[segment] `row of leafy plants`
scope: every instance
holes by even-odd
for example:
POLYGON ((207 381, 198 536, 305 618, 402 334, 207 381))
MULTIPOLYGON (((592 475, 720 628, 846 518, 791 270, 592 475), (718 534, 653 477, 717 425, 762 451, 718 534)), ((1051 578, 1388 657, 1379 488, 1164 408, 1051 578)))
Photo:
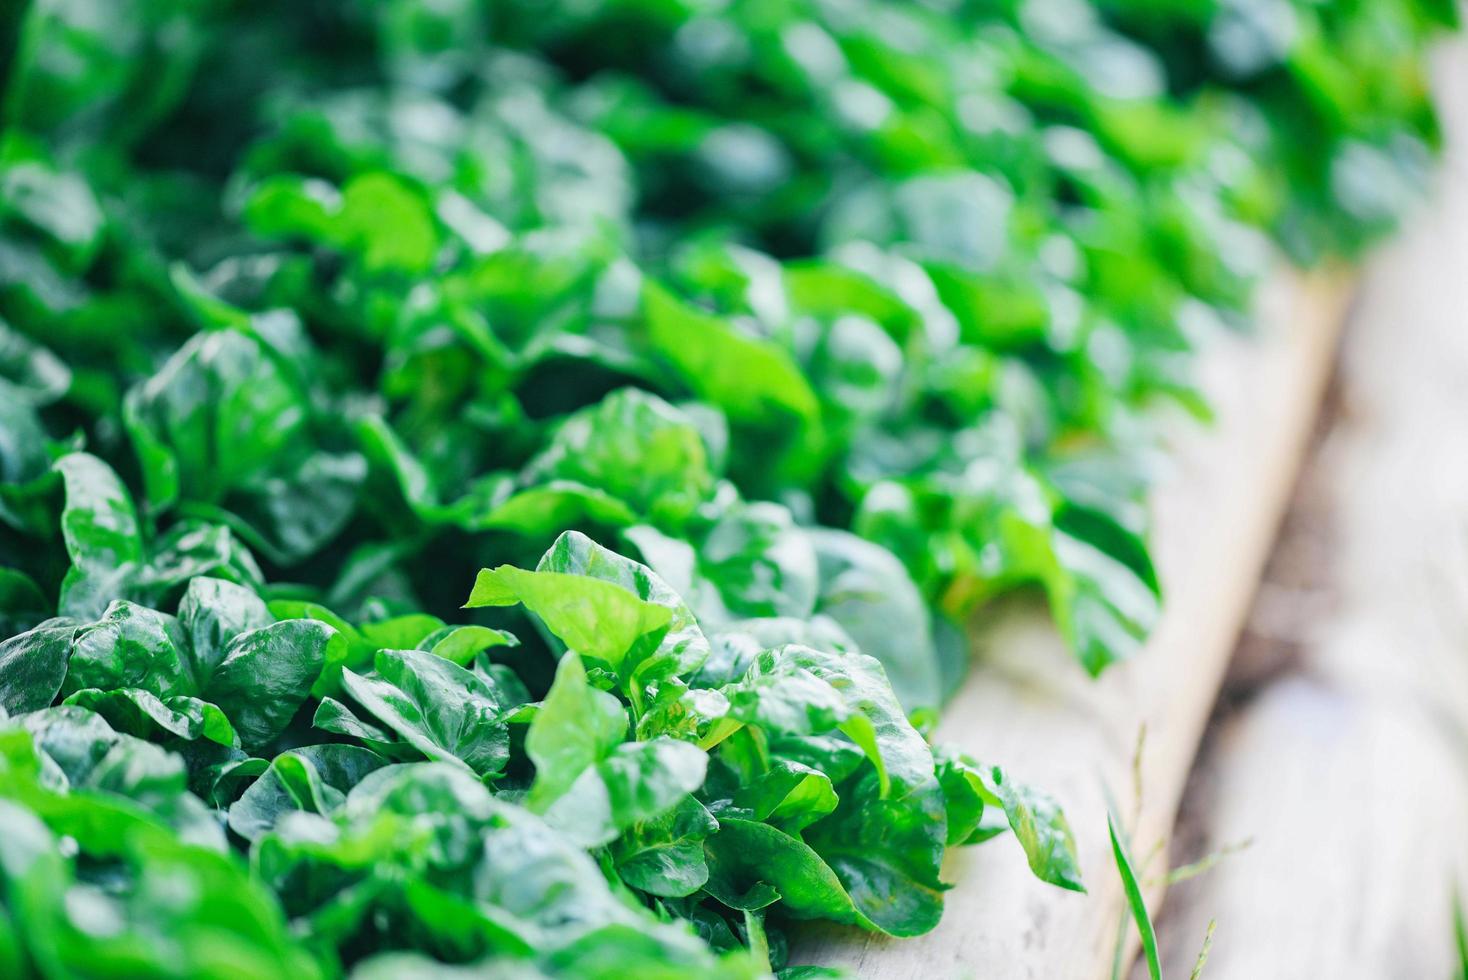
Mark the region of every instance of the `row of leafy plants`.
POLYGON ((1453 10, 1438 0, 1351 2, 696 2, 35 0, 0 20, 0 637, 0 974, 23 976, 406 976, 470 963, 478 976, 756 976, 786 968, 788 924, 822 918, 903 937, 932 929, 942 910, 944 850, 1011 831, 1041 879, 1080 889, 1069 829, 1054 803, 994 767, 928 741, 938 710, 966 669, 962 624, 996 594, 1037 587, 1082 667, 1096 674, 1144 640, 1160 601, 1146 545, 1145 490, 1159 459, 1147 415, 1160 399, 1207 416, 1190 376, 1191 351, 1217 325, 1240 324, 1277 243, 1302 261, 1357 249, 1387 226, 1424 175, 1436 137, 1422 66, 1423 45, 1453 10))

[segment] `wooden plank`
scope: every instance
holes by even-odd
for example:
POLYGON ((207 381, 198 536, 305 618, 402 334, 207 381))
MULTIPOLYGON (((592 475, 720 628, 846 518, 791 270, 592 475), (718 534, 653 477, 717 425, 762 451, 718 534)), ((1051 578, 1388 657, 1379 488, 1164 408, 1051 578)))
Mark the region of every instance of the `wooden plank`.
POLYGON ((1157 561, 1168 599, 1164 618, 1146 650, 1093 683, 1072 662, 1045 616, 1030 605, 1005 603, 985 616, 976 640, 983 662, 948 707, 938 736, 1049 790, 1059 798, 1073 824, 1089 895, 1066 893, 1033 880, 1016 848, 1004 841, 952 852, 944 878, 955 883, 940 927, 924 937, 894 942, 842 928, 814 927, 796 937, 793 961, 840 964, 869 977, 1087 978, 1108 976, 1124 901, 1109 851, 1106 822, 1108 792, 1124 802, 1131 796, 1133 750, 1142 725, 1149 733, 1141 767, 1144 786, 1135 834, 1138 851, 1167 836, 1201 735, 1285 503, 1321 397, 1351 289, 1341 274, 1309 278, 1283 276, 1262 296, 1257 335, 1220 337, 1201 363, 1218 418, 1212 427, 1182 426, 1173 468, 1159 487, 1155 503, 1157 561))
POLYGON ((1299 501, 1302 526, 1328 526, 1328 550, 1293 571, 1294 584, 1324 597, 1310 606, 1326 612, 1294 624, 1275 615, 1257 617, 1254 676, 1272 671, 1276 678, 1218 726, 1200 763, 1188 809, 1201 829, 1195 852, 1249 837, 1253 846, 1170 894, 1162 922, 1165 956, 1173 975, 1186 975, 1190 938, 1213 916, 1220 922, 1208 980, 1251 980, 1258 977, 1449 977, 1455 960, 1449 910, 1454 879, 1463 889, 1468 862, 1468 47, 1459 46, 1438 66, 1451 145, 1433 203, 1398 243, 1374 263, 1346 342, 1339 385, 1341 410, 1331 423, 1299 501))

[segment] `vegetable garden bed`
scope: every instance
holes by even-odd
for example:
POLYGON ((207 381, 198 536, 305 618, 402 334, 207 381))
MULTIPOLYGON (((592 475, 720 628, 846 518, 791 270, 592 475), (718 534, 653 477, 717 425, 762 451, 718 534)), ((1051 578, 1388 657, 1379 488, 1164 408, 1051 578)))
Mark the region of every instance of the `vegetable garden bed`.
MULTIPOLYGON (((1219 336, 1208 358, 1207 391, 1218 415, 1207 430, 1188 424, 1174 435, 1174 465, 1157 490, 1156 549, 1168 604, 1151 642, 1137 657, 1094 682, 1062 668, 1068 655, 1045 614, 1028 604, 1013 601, 997 616, 986 617, 974 638, 982 666, 950 703, 938 737, 1032 773, 1054 791, 1071 821, 1089 894, 1079 895, 1038 887, 1020 857, 993 849, 955 851, 945 866, 945 879, 954 882, 943 921, 927 935, 897 943, 842 929, 813 930, 795 945, 798 960, 842 963, 869 977, 1100 977, 1108 974, 1114 957, 1136 949, 1136 932, 1119 933, 1129 914, 1120 878, 1104 872, 1112 861, 1106 814, 1114 809, 1126 823, 1134 855, 1149 855, 1169 840, 1182 790, 1295 478, 1335 356, 1336 343, 1352 294, 1352 277, 1342 274, 1281 275, 1263 298, 1255 337, 1219 336), (975 930, 978 921, 1003 925, 975 930)), ((1146 894, 1154 905, 1162 894, 1154 861, 1146 894)), ((1203 934, 1178 941, 1202 944, 1203 934)))
POLYGON ((1278 0, 1284 21, 1218 5, 1119 0, 435 0, 31 0, 0 12, 0 823, 0 975, 372 978, 416 976, 785 980, 825 975, 797 959, 894 970, 1089 973, 1108 953, 1122 890, 1141 903, 1108 809, 1140 855, 1165 828, 1320 388, 1345 290, 1328 272, 1266 286, 1258 336, 1247 329, 1278 251, 1308 265, 1355 255, 1393 224, 1431 165, 1439 133, 1419 64, 1426 43, 1457 16, 1442 0, 1278 0), (811 921, 919 940, 900 951, 811 921), (954 854, 998 836, 1012 856, 954 854), (986 652, 969 681, 971 639, 986 652))

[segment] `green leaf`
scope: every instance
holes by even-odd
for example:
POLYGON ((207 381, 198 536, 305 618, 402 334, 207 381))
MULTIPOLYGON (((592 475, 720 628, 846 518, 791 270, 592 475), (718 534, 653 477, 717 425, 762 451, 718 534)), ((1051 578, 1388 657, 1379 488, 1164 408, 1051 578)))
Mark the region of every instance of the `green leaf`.
POLYGON ((712 494, 714 481, 701 433, 688 416, 663 400, 638 389, 626 388, 614 391, 595 404, 569 416, 559 425, 546 447, 528 463, 520 478, 530 484, 564 481, 593 488, 627 504, 631 511, 647 519, 675 524, 688 518, 696 507, 712 494))
POLYGON ((426 202, 422 196, 395 175, 381 173, 357 175, 344 186, 335 235, 345 245, 357 253, 367 270, 398 270, 411 273, 425 272, 431 266, 439 245, 439 235, 426 202))
POLYGON ((461 666, 466 666, 479 654, 494 647, 519 645, 518 639, 507 631, 481 626, 444 626, 424 636, 418 643, 418 648, 427 650, 437 656, 461 666))
POLYGON ((560 536, 542 558, 536 570, 578 575, 616 584, 644 601, 667 609, 669 614, 667 631, 657 638, 656 644, 642 642, 636 643, 621 667, 623 675, 630 674, 643 683, 673 676, 684 676, 696 670, 708 656, 709 644, 689 607, 667 583, 648 567, 601 546, 579 532, 569 531, 560 536))
POLYGON ((909 722, 886 679, 880 663, 862 654, 829 654, 806 647, 791 645, 776 651, 780 661, 792 668, 803 670, 839 690, 851 713, 841 725, 841 730, 860 746, 872 763, 884 798, 891 792, 900 797, 932 781, 934 769, 932 755, 926 743, 909 722))
POLYGON ((1098 674, 1108 663, 1125 658, 1139 649, 1157 621, 1159 608, 1156 592, 1131 569, 1121 562, 1088 544, 1063 533, 1057 533, 1054 546, 1059 570, 1048 580, 1047 589, 1058 623, 1073 650, 1092 674, 1098 674))
POLYGON ((10 760, 10 767, 18 771, 17 762, 22 762, 50 786, 78 784, 85 780, 98 763, 118 740, 118 736, 99 715, 77 706, 62 706, 42 709, 29 713, 17 721, 29 736, 20 743, 6 742, 6 748, 16 751, 16 758, 10 760), (54 766, 43 765, 48 759, 54 766))
MULTIPOLYGON (((94 844, 114 853, 123 849, 140 824, 166 827, 183 840, 220 852, 226 845, 217 820, 207 807, 187 790, 187 775, 182 758, 143 740, 113 731, 101 717, 77 706, 67 705, 35 711, 19 720, 34 741, 39 781, 45 792, 76 791, 90 797, 101 794, 122 802, 123 811, 116 819, 86 813, 86 803, 70 805, 63 798, 56 807, 76 818, 76 825, 56 825, 78 839, 84 848, 94 844)), ((47 802, 28 792, 28 802, 39 805, 47 802)), ((166 841, 170 834, 153 834, 166 841)))
POLYGON ((62 585, 59 607, 60 614, 87 620, 101 615, 112 600, 125 593, 144 558, 141 532, 132 499, 111 469, 99 459, 86 453, 71 453, 56 461, 55 468, 61 475, 67 501, 61 516, 61 528, 71 566, 62 585))
POLYGON ((855 642, 860 651, 878 660, 903 706, 909 713, 918 708, 940 706, 947 694, 933 638, 929 612, 920 592, 899 560, 887 550, 846 532, 819 529, 810 532, 820 566, 820 593, 815 609, 836 621, 855 642))
POLYGON ((198 576, 206 576, 232 582, 256 591, 263 587, 263 576, 253 557, 227 527, 195 519, 186 519, 174 523, 167 532, 154 539, 150 564, 142 570, 137 591, 151 601, 158 602, 172 596, 179 586, 198 576))
POLYGON ((0 877, 7 878, 11 907, 29 927, 24 934, 29 957, 56 975, 120 975, 128 973, 206 975, 223 969, 238 976, 323 976, 316 961, 291 939, 275 899, 233 857, 173 836, 146 812, 118 796, 97 792, 63 796, 11 771, 0 810, 7 832, 7 846, 0 849, 0 877), (116 887, 98 890, 77 867, 105 863, 116 887), (112 931, 100 936, 74 922, 78 902, 84 903, 89 917, 110 923, 112 931), (61 837, 71 838, 65 853, 58 843, 61 837))
POLYGON ((313 439, 313 409, 306 386, 312 356, 298 319, 286 310, 249 319, 247 327, 197 333, 151 376, 128 391, 125 413, 126 428, 141 463, 149 508, 156 513, 184 502, 191 511, 232 527, 283 564, 301 559, 335 535, 350 517, 366 467, 360 455, 327 453, 313 439))
POLYGON ((544 622, 547 628, 573 650, 619 668, 642 636, 667 628, 673 615, 669 608, 643 600, 626 588, 595 578, 555 571, 527 571, 509 566, 480 570, 465 608, 512 605, 521 602, 544 622))
POLYGON ((37 409, 17 386, 0 377, 0 518, 16 530, 37 530, 49 524, 52 516, 39 498, 45 497, 53 480, 46 478, 50 463, 47 449, 46 432, 37 409))
POLYGON ((82 707, 101 715, 115 731, 150 740, 172 737, 192 741, 203 738, 224 746, 238 747, 239 739, 228 717, 214 704, 184 695, 175 695, 164 700, 143 689, 120 689, 108 691, 85 689, 71 694, 63 703, 82 707))
POLYGON ((437 252, 440 238, 425 199, 396 175, 384 172, 357 175, 340 191, 319 180, 284 175, 273 177, 256 188, 246 204, 245 219, 258 234, 273 236, 299 235, 338 248, 355 256, 369 272, 426 273, 437 252))
POLYGON ((329 696, 322 699, 312 719, 312 725, 320 730, 353 738, 386 757, 406 761, 419 758, 420 754, 407 743, 398 740, 391 731, 373 725, 363 720, 344 704, 329 696))
POLYGON ((125 600, 111 602, 98 622, 76 630, 66 677, 60 693, 67 695, 86 688, 109 690, 120 688, 139 688, 164 698, 180 694, 197 694, 198 688, 187 639, 178 619, 125 600))
POLYGON ((205 689, 205 695, 229 716, 239 733, 242 745, 252 751, 268 745, 281 733, 304 702, 325 665, 327 646, 333 634, 329 626, 312 620, 287 620, 240 633, 228 644, 225 654, 205 689))
POLYGON ((565 791, 544 809, 545 821, 583 847, 592 848, 611 842, 619 833, 635 824, 662 816, 702 785, 708 762, 705 752, 691 743, 662 736, 646 742, 631 742, 615 746, 610 752, 581 772, 565 791))
POLYGON ((428 637, 443 628, 445 624, 437 617, 421 613, 411 613, 373 622, 364 622, 358 627, 363 639, 378 649, 414 649, 428 637))
POLYGON ((950 846, 979 843, 1003 831, 1004 827, 994 827, 988 801, 993 798, 987 787, 981 768, 978 764, 949 745, 937 745, 933 749, 937 776, 943 793, 946 814, 947 842, 950 846))
POLYGON ((796 527, 789 509, 768 502, 733 506, 713 523, 701 540, 698 555, 698 570, 719 592, 725 606, 735 616, 809 618, 815 610, 818 590, 818 563, 812 540, 804 529, 796 527))
POLYGON ((70 263, 84 269, 99 244, 105 223, 104 215, 90 187, 80 175, 59 170, 41 159, 10 160, 0 172, 0 207, 18 217, 57 243, 69 255, 70 263))
MULTIPOLYGON (((572 526, 589 524, 621 528, 635 523, 639 517, 628 504, 598 488, 564 480, 551 481, 519 491, 481 512, 461 520, 461 525, 477 529, 499 529, 519 534, 531 539, 542 539, 572 526)), ((466 499, 463 503, 474 503, 466 499)))
POLYGON ((840 690, 776 650, 762 652, 754 661, 741 680, 720 689, 729 702, 729 716, 744 723, 758 726, 774 733, 801 735, 829 732, 847 721, 852 712, 840 690))
POLYGON ((686 795, 677 806, 660 816, 631 826, 613 847, 617 873, 627 885, 652 895, 673 898, 695 894, 708 880, 708 868, 704 856, 703 841, 718 828, 718 822, 700 802, 686 795))
POLYGON ((1150 980, 1162 980, 1156 935, 1141 889, 1126 848, 1118 835, 1114 819, 1108 813, 1108 828, 1115 862, 1133 918, 1139 931, 1150 980))
POLYGON ((609 977, 647 974, 661 976, 719 976, 724 972, 706 945, 677 923, 659 922, 612 892, 594 861, 528 812, 506 806, 484 837, 481 862, 474 875, 475 897, 529 926, 539 935, 538 948, 555 951, 546 961, 552 973, 564 968, 576 975, 609 977))
POLYGON ((778 759, 773 761, 768 770, 738 787, 732 799, 733 806, 750 811, 754 819, 767 822, 791 834, 798 834, 801 830, 831 813, 837 807, 838 799, 830 778, 823 772, 794 761, 778 759))
POLYGON ((25 632, 50 618, 51 604, 31 577, 15 569, 0 568, 0 635, 12 636, 25 632))
POLYGON ((253 590, 229 581, 205 576, 199 576, 191 579, 180 602, 178 617, 188 637, 201 682, 206 685, 224 658, 231 642, 240 634, 267 626, 276 621, 266 604, 253 590))
POLYGON ((293 749, 274 758, 268 769, 229 807, 228 818, 230 829, 252 843, 271 830, 285 813, 297 811, 328 815, 345 802, 346 794, 366 776, 386 765, 385 760, 369 750, 349 745, 325 744, 293 749))
POLYGON ((732 420, 765 422, 791 418, 801 425, 816 425, 820 416, 816 396, 788 353, 769 341, 741 334, 724 320, 688 305, 664 288, 650 281, 644 285, 642 300, 649 340, 656 352, 673 366, 681 380, 698 396, 724 410, 732 420))
POLYGON ((798 919, 827 919, 875 930, 880 928, 854 906, 839 877, 809 846, 796 837, 757 821, 726 817, 720 819, 720 830, 705 842, 709 874, 706 888, 710 895, 730 908, 761 907, 770 903, 765 890, 772 887, 786 912, 798 919))
POLYGON ((897 936, 918 935, 937 925, 942 911, 942 893, 947 887, 938 877, 946 840, 944 798, 931 773, 925 783, 913 785, 900 797, 885 794, 877 773, 865 770, 839 788, 840 802, 831 816, 806 828, 805 839, 839 877, 853 905, 882 930, 897 936))
POLYGON ((259 340, 233 329, 200 333, 178 350, 159 371, 129 393, 129 435, 144 446, 144 464, 157 457, 158 465, 143 468, 151 507, 166 508, 179 497, 215 503, 229 490, 255 480, 259 474, 270 471, 302 435, 308 418, 305 404, 293 380, 259 340))
POLYGON ((427 758, 465 766, 481 777, 499 773, 509 757, 508 732, 494 693, 477 675, 431 653, 414 650, 381 650, 376 654, 374 671, 366 676, 343 670, 343 687, 373 718, 427 758))
POLYGON ((34 405, 49 405, 64 397, 72 385, 72 373, 65 363, 50 350, 22 334, 0 319, 0 377, 8 380, 16 391, 34 405))
POLYGON ((1085 892, 1078 867, 1073 836, 1061 810, 1048 795, 1013 783, 999 767, 984 768, 966 764, 967 770, 987 802, 1003 807, 1010 826, 1025 853, 1032 872, 1044 881, 1077 892, 1085 892))
POLYGON ((335 631, 327 645, 326 662, 321 675, 311 692, 314 697, 325 697, 328 693, 338 691, 343 667, 359 669, 370 665, 377 648, 363 637, 358 629, 329 609, 317 603, 283 599, 276 599, 267 604, 271 615, 278 619, 304 619, 322 622, 335 631))
POLYGON ((55 625, 43 625, 0 642, 0 707, 6 714, 15 715, 48 707, 55 699, 65 683, 76 626, 62 622, 55 625))
POLYGON ((526 801, 530 809, 541 812, 567 791, 585 769, 607 756, 626 736, 629 719, 615 696, 590 686, 579 658, 573 651, 562 657, 557 668, 555 681, 526 733, 525 751, 536 767, 536 777, 526 801))

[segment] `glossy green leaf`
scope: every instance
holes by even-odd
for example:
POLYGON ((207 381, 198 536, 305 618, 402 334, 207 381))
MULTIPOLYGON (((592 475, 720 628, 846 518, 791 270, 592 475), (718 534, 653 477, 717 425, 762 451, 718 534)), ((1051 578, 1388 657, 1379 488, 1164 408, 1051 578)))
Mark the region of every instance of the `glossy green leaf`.
POLYGON ((111 602, 98 622, 76 629, 62 695, 68 695, 84 688, 139 688, 164 698, 178 694, 195 694, 198 690, 195 670, 187 637, 178 619, 125 600, 111 602))
POLYGON ((431 653, 414 650, 382 650, 376 655, 373 672, 363 676, 348 670, 343 672, 343 687, 376 721, 430 759, 465 765, 481 777, 499 773, 509 755, 508 734, 494 693, 477 675, 431 653))
POLYGON ((142 535, 133 501, 124 486, 104 463, 87 453, 72 453, 57 461, 55 467, 62 477, 67 502, 61 516, 61 527, 71 565, 64 582, 59 607, 61 614, 86 619, 102 615, 111 599, 125 593, 130 580, 144 559, 142 535))
MULTIPOLYGON (((543 814, 548 823, 581 846, 590 848, 611 842, 620 831, 665 814, 703 784, 708 756, 694 744, 663 736, 646 742, 622 743, 582 771, 560 796, 544 808, 543 814)), ((536 799, 544 799, 547 792, 540 792, 536 799)))
POLYGON ((267 626, 275 621, 266 604, 250 589, 229 581, 203 576, 191 579, 179 604, 178 618, 187 634, 201 682, 206 684, 224 658, 231 642, 242 633, 267 626))
POLYGON ((662 522, 682 522, 712 493, 714 482, 702 436, 690 418, 661 399, 635 388, 616 390, 595 404, 572 415, 560 424, 546 446, 525 468, 520 479, 534 484, 558 480, 584 485, 626 503, 633 513, 662 522))
POLYGON ((10 716, 50 706, 61 690, 66 679, 76 626, 62 622, 52 625, 45 624, 0 642, 0 707, 10 716))
POLYGON ((265 772, 229 807, 228 819, 231 830, 252 842, 273 828, 285 813, 297 811, 327 815, 345 802, 346 793, 367 775, 386 764, 383 759, 370 751, 349 745, 324 744, 293 749, 276 757, 265 772))
POLYGON ((600 579, 558 571, 528 571, 510 566, 480 570, 465 608, 523 604, 546 624, 547 628, 574 650, 619 668, 640 639, 649 634, 667 628, 673 615, 669 608, 642 599, 626 588, 600 579))
POLYGON ((219 706, 233 721, 245 749, 256 750, 269 744, 281 733, 304 702, 323 669, 332 632, 329 626, 312 620, 287 620, 240 633, 229 642, 223 658, 205 688, 205 696, 219 706))
POLYGON ((708 655, 708 642, 689 607, 673 588, 649 568, 603 547, 579 532, 569 531, 559 537, 537 565, 537 570, 584 576, 618 585, 648 603, 667 609, 669 614, 667 629, 662 635, 649 631, 657 641, 642 640, 636 643, 622 664, 621 672, 632 674, 642 683, 674 675, 685 675, 697 669, 708 655))
POLYGON ((70 695, 64 703, 83 707, 102 716, 115 731, 151 740, 173 738, 191 741, 204 738, 221 745, 238 747, 239 739, 228 717, 214 704, 184 695, 175 695, 164 700, 145 690, 126 688, 104 691, 93 688, 78 691, 70 695))
POLYGON ((966 763, 966 776, 974 781, 987 802, 1003 807, 1009 824, 1026 855, 1031 870, 1041 879, 1063 888, 1080 892, 1085 891, 1079 871, 1072 832, 1060 808, 1048 795, 1013 783, 998 766, 987 770, 966 763))
POLYGON ((527 798, 527 805, 534 810, 542 811, 565 792, 586 769, 609 754, 625 737, 629 724, 624 709, 613 695, 590 686, 579 657, 573 652, 561 657, 552 687, 526 734, 526 752, 536 767, 536 779, 527 798))
POLYGON ((708 878, 708 868, 704 856, 703 841, 718 828, 718 821, 693 797, 684 797, 684 801, 661 816, 632 825, 614 848, 617 873, 627 885, 652 895, 674 898, 690 895, 702 888, 708 878))
POLYGON ((902 797, 884 796, 876 773, 864 772, 839 789, 841 800, 833 814, 804 831, 806 842, 822 857, 841 881, 853 905, 879 928, 893 935, 920 935, 936 926, 942 911, 942 893, 949 887, 941 882, 939 873, 946 836, 942 793, 931 774, 925 784, 910 787, 902 797))

